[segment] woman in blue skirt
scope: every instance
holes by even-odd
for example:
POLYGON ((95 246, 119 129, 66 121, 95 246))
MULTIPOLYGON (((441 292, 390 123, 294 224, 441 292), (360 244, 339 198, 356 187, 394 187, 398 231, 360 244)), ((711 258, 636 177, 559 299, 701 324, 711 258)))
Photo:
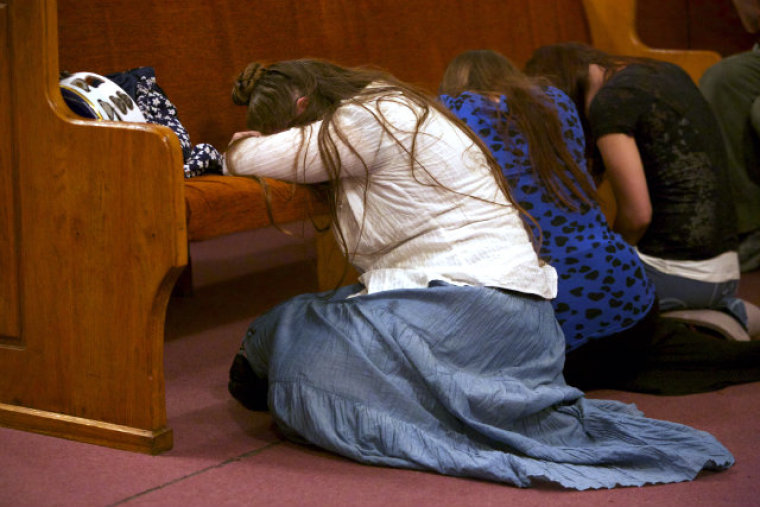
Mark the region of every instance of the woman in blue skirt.
POLYGON ((644 418, 634 407, 611 401, 587 400, 579 390, 566 384, 562 375, 565 341, 550 302, 557 290, 556 270, 539 260, 522 216, 527 216, 512 199, 494 159, 475 134, 430 97, 379 71, 346 68, 316 60, 295 60, 270 65, 250 64, 241 74, 233 90, 233 101, 248 107, 247 132, 236 133, 226 154, 225 173, 275 178, 298 183, 329 184, 334 233, 350 262, 361 272, 358 284, 320 294, 306 294, 283 303, 253 321, 230 371, 230 392, 251 409, 268 409, 284 434, 362 462, 499 481, 523 487, 547 480, 576 490, 691 480, 703 469, 724 469, 734 463, 731 454, 709 434, 681 425, 644 418))

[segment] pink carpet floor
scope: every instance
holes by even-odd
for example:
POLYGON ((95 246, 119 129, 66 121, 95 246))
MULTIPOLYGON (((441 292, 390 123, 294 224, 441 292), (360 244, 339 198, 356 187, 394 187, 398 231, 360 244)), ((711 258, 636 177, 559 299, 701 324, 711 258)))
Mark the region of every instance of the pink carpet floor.
MULTIPOLYGON (((453 506, 670 506, 760 506, 760 383, 732 387, 713 393, 674 397, 661 397, 609 391, 595 391, 588 396, 634 402, 647 416, 679 422, 711 432, 735 454, 736 466, 721 473, 704 473, 690 483, 580 492, 545 486, 535 489, 521 489, 494 483, 447 477, 436 474, 361 465, 314 448, 287 443, 278 437, 267 414, 247 412, 226 394, 228 366, 251 319, 275 303, 302 292, 316 290, 313 249, 276 231, 260 231, 193 245, 196 293, 190 298, 173 298, 168 311, 166 346, 166 391, 169 425, 174 429, 174 449, 154 457, 7 429, 0 429, 0 507, 95 506, 429 506, 444 507, 453 506)), ((741 292, 760 305, 760 271, 743 278, 741 292)))

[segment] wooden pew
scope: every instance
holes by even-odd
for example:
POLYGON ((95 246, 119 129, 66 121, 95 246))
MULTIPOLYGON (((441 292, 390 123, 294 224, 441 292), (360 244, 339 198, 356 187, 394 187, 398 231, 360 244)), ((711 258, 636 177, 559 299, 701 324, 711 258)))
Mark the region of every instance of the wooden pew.
POLYGON ((652 48, 641 41, 636 26, 636 20, 637 4, 636 0, 583 0, 583 4, 587 18, 592 42, 594 46, 609 53, 634 56, 640 56, 672 62, 684 68, 696 83, 707 68, 721 60, 721 55, 714 51, 704 50, 652 48))
MULTIPOLYGON (((341 0, 264 0, 254 3, 225 0, 174 2, 119 0, 8 0, 0 3, 0 22, 4 36, 0 48, 0 135, 0 199, 0 421, 1 425, 134 451, 157 453, 172 447, 172 431, 167 425, 163 365, 164 320, 171 289, 187 261, 188 242, 270 225, 260 186, 251 180, 215 177, 183 179, 180 147, 171 130, 153 125, 84 121, 68 111, 58 89, 58 71, 89 71, 105 74, 145 65, 154 66, 160 85, 176 105, 193 143, 208 142, 223 149, 233 132, 243 128, 244 109, 231 105, 229 88, 238 71, 251 59, 275 60, 308 56, 330 59, 346 65, 374 64, 434 92, 445 65, 459 51, 481 47, 499 48, 521 65, 538 45, 567 39, 588 40, 580 0, 482 0, 475 9, 469 1, 341 0), (239 192, 237 219, 223 219, 232 207, 226 199, 208 199, 212 187, 231 187, 220 192, 239 192), (546 25, 546 15, 559 22, 546 25)), ((272 182, 276 220, 299 220, 310 201, 299 190, 272 182)))

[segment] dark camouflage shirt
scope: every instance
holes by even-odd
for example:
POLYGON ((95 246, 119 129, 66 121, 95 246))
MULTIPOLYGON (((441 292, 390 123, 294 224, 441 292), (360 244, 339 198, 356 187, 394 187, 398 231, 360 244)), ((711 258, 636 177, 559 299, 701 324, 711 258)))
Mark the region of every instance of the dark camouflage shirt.
POLYGON ((677 66, 668 63, 654 64, 632 64, 619 71, 605 84, 592 101, 589 114, 590 127, 595 138, 612 133, 624 133, 635 138, 642 160, 653 210, 652 222, 637 246, 645 254, 667 259, 692 260, 707 259, 736 248, 736 225, 734 208, 728 195, 725 149, 717 122, 704 98, 689 76, 677 66))

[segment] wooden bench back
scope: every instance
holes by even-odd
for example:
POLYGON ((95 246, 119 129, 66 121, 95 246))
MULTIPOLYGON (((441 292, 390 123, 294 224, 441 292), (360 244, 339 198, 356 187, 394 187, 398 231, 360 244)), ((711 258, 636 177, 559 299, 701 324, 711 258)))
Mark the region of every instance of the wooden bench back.
POLYGON ((464 49, 495 48, 522 65, 537 46, 564 40, 590 41, 581 0, 497 0, 461 1, 419 0, 260 0, 252 3, 238 0, 213 0, 182 2, 163 2, 124 0, 59 0, 60 68, 70 71, 87 70, 104 74, 141 66, 154 66, 159 84, 177 107, 193 143, 208 142, 223 149, 233 132, 244 128, 244 109, 231 104, 231 86, 239 71, 251 60, 273 61, 306 57, 324 58, 349 66, 371 64, 385 69, 401 79, 418 84, 434 92, 449 60, 464 49))

